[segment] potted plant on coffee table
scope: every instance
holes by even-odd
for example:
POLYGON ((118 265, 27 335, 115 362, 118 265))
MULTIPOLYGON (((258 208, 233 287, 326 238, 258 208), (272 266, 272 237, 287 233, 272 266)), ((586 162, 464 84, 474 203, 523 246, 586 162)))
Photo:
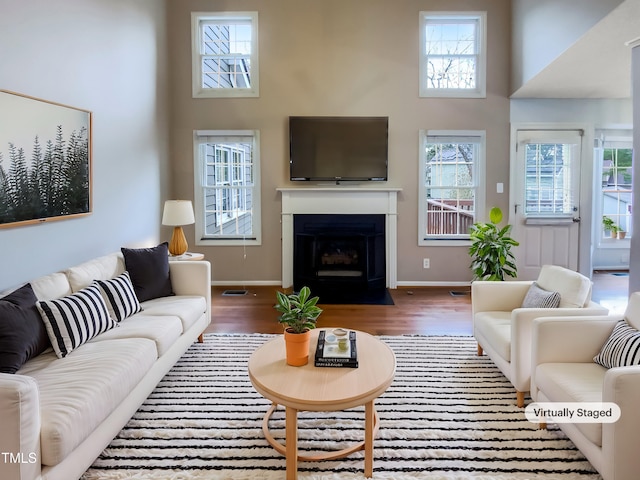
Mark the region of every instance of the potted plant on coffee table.
POLYGON ((308 363, 310 339, 310 331, 315 328, 317 319, 323 310, 316 305, 320 297, 311 297, 310 289, 304 285, 297 294, 293 293, 288 295, 279 291, 276 292, 277 304, 273 307, 280 313, 279 322, 285 326, 284 337, 285 341, 287 364, 294 366, 301 366, 308 363))

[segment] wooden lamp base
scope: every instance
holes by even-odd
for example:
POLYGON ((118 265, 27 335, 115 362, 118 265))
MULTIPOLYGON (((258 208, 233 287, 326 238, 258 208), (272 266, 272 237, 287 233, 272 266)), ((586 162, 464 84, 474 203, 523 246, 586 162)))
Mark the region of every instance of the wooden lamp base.
POLYGON ((175 226, 173 232, 171 240, 169 244, 169 253, 174 256, 183 255, 188 249, 188 244, 182 228, 181 226, 175 226))

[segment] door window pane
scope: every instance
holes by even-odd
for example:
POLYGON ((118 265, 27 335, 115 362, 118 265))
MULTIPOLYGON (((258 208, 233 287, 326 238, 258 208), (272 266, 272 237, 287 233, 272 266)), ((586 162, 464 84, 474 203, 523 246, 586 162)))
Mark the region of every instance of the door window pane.
POLYGON ((525 214, 530 215, 538 215, 571 214, 574 206, 571 180, 572 176, 571 167, 572 144, 557 143, 526 143, 526 154, 525 166, 526 170, 525 181, 525 214))

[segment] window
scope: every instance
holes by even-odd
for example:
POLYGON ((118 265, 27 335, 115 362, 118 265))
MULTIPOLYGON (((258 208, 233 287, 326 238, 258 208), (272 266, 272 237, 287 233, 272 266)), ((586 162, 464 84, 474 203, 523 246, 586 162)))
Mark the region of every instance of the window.
POLYGON ((196 243, 200 245, 221 245, 252 244, 257 245, 261 244, 260 223, 259 136, 257 131, 196 131, 194 148, 195 156, 195 187, 196 243))
POLYGON ((238 12, 202 13, 192 12, 192 65, 193 97, 259 97, 258 78, 258 12, 238 12))
POLYGON ((459 97, 482 98, 486 97, 485 77, 486 53, 486 12, 453 13, 431 12, 420 12, 420 97, 459 97))
POLYGON ((629 238, 632 234, 632 198, 633 194, 632 181, 632 133, 621 131, 600 131, 594 157, 597 163, 597 167, 601 180, 599 196, 599 202, 602 215, 600 215, 600 240, 609 239, 616 236, 601 223, 604 217, 610 218, 616 227, 625 232, 625 238, 629 238))
POLYGON ((524 191, 523 208, 518 201, 517 207, 524 210, 515 212, 522 214, 527 224, 538 224, 551 222, 555 224, 572 223, 579 215, 580 155, 583 131, 579 130, 518 130, 517 135, 517 153, 521 170, 524 174, 515 191, 524 191))
POLYGON ((446 240, 460 241, 469 239, 469 229, 481 213, 484 203, 483 185, 485 146, 485 133, 477 131, 456 132, 420 131, 420 141, 419 230, 419 245, 444 245, 446 240))
POLYGON ((572 209, 570 175, 571 165, 570 145, 555 143, 532 143, 525 146, 526 169, 525 182, 525 213, 529 215, 570 214, 572 209))

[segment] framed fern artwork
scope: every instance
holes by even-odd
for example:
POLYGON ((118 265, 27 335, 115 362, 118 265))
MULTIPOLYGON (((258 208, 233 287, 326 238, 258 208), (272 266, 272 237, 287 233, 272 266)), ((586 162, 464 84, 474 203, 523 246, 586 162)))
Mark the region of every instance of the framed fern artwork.
POLYGON ((89 111, 0 89, 0 228, 5 228, 71 218, 90 214, 92 209, 91 200, 91 127, 92 115, 89 111))

